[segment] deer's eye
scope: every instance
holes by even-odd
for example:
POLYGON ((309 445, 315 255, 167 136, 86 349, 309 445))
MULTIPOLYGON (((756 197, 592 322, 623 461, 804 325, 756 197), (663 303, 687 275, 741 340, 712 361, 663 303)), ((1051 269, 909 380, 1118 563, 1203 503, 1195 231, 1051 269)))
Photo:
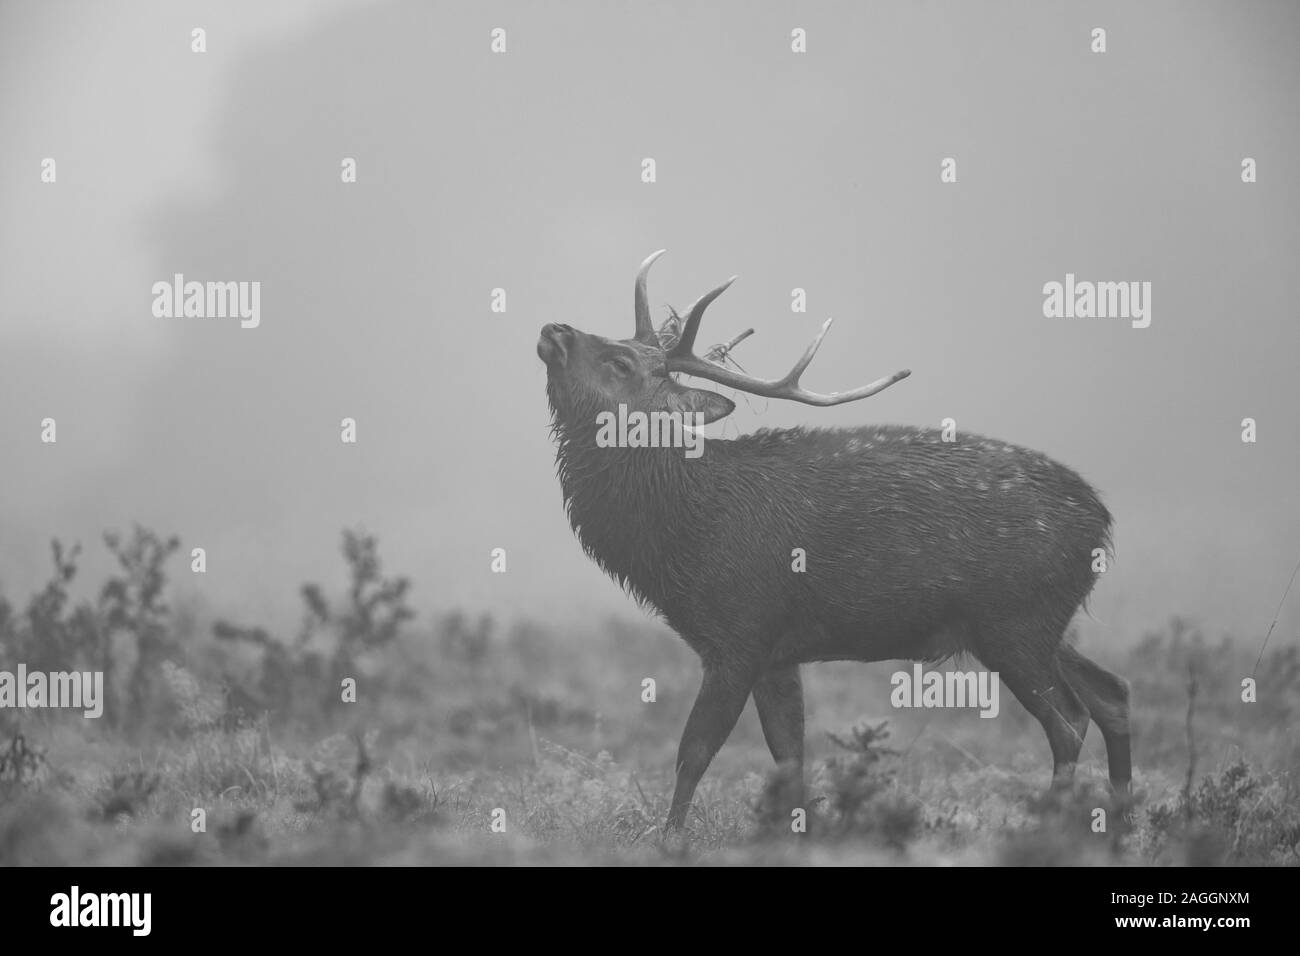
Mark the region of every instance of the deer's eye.
POLYGON ((611 359, 611 363, 620 374, 625 375, 631 374, 633 367, 630 361, 622 357, 616 357, 611 359))

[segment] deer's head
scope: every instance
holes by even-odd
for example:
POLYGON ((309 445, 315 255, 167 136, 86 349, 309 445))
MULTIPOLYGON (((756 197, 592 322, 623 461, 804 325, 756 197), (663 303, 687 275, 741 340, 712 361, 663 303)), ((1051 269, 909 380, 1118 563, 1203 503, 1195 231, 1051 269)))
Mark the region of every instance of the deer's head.
MULTIPOLYGON (((646 285, 650 265, 663 254, 661 250, 643 261, 635 286, 635 334, 631 339, 615 340, 578 330, 566 324, 553 323, 543 326, 537 345, 538 356, 547 364, 549 398, 558 417, 567 418, 616 410, 621 403, 630 411, 702 413, 706 423, 720 419, 734 411, 734 402, 716 393, 679 384, 671 377, 666 352, 651 322, 646 285)), ((707 304, 726 288, 725 284, 691 308, 702 313, 707 304)), ((662 331, 669 336, 672 318, 662 331)))
MULTIPOLYGON (((722 418, 734 411, 734 402, 718 393, 679 384, 672 375, 682 373, 760 396, 788 399, 822 407, 866 398, 911 374, 905 370, 852 391, 825 395, 807 391, 799 385, 800 375, 810 362, 830 326, 829 318, 809 348, 786 376, 773 380, 756 379, 694 354, 695 339, 706 308, 733 283, 735 276, 697 300, 682 319, 675 314, 657 332, 651 321, 646 284, 649 267, 663 254, 663 250, 650 255, 641 265, 635 281, 635 333, 631 339, 613 340, 557 323, 544 325, 536 349, 548 370, 548 394, 557 419, 570 422, 583 417, 593 422, 600 411, 616 412, 621 403, 630 411, 701 413, 705 424, 722 418)), ((749 329, 730 344, 751 333, 749 329)))

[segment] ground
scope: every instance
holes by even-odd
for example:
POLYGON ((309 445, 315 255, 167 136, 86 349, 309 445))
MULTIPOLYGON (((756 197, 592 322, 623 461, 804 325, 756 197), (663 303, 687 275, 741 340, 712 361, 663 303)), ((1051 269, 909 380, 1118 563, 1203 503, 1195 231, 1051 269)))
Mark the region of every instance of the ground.
POLYGON ((1051 761, 1043 731, 1006 693, 994 720, 970 711, 892 709, 889 675, 903 665, 822 664, 805 667, 810 787, 800 828, 787 805, 751 705, 704 779, 684 834, 664 834, 676 744, 699 682, 699 662, 670 630, 636 611, 575 630, 524 622, 506 628, 453 613, 424 624, 404 610, 405 585, 381 577, 372 539, 350 536, 345 547, 355 586, 335 605, 307 587, 304 632, 284 639, 240 623, 208 622, 165 605, 165 586, 147 570, 166 562, 167 544, 139 532, 124 561, 123 586, 106 585, 97 603, 52 599, 48 589, 22 611, 0 605, 0 670, 56 646, 55 662, 78 656, 110 664, 110 707, 99 721, 55 711, 0 711, 0 864, 514 863, 615 864, 1293 864, 1300 861, 1294 711, 1300 703, 1300 654, 1285 645, 1264 655, 1255 702, 1241 700, 1259 648, 1230 638, 1211 642, 1181 619, 1120 649, 1080 648, 1131 682, 1136 804, 1127 818, 1110 803, 1101 736, 1089 729, 1073 793, 1046 795, 1051 761), (644 700, 644 679, 655 680, 655 701, 644 700))

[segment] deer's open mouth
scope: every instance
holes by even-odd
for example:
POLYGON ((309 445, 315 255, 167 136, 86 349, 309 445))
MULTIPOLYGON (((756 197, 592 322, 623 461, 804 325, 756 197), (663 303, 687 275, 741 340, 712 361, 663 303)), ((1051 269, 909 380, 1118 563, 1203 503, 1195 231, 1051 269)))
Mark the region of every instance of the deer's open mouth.
POLYGON ((542 328, 537 345, 537 353, 541 359, 549 365, 553 363, 563 365, 567 357, 565 328, 554 324, 547 324, 542 328))

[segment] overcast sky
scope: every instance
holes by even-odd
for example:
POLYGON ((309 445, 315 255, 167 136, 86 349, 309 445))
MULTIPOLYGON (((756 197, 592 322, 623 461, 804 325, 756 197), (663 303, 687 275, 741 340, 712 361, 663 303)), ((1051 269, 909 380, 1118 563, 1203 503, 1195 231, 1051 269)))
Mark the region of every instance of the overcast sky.
MULTIPOLYGON (((909 366, 914 376, 870 400, 828 410, 751 399, 714 435, 789 424, 941 423, 1041 449, 1094 482, 1115 515, 1118 558, 1092 602, 1098 640, 1126 640, 1178 613, 1260 640, 1300 552, 1300 391, 1294 277, 1300 253, 1299 7, 1292 3, 310 3, 0 3, 0 580, 8 597, 24 596, 45 577, 50 536, 85 542, 95 583, 106 568, 100 533, 138 521, 208 549, 206 577, 174 564, 179 587, 220 613, 251 621, 296 621, 300 581, 342 584, 339 530, 360 525, 378 534, 389 569, 410 575, 421 610, 461 605, 564 622, 634 605, 586 559, 566 524, 555 474, 536 332, 550 320, 621 338, 632 333, 632 275, 643 256, 666 246, 649 284, 657 315, 736 273, 741 278, 711 309, 702 338, 712 343, 757 326, 736 357, 756 375, 783 373, 827 316, 837 321, 804 384, 837 391, 909 366), (151 285, 180 271, 192 280, 260 280, 262 323, 153 316, 151 285), (1042 286, 1070 272, 1080 279, 1152 282, 1152 321, 1044 318, 1042 286), (491 548, 507 548, 508 573, 489 574, 491 548), (358 420, 357 445, 339 442, 342 417, 358 420), (358 183, 340 183, 342 157, 358 160, 358 183), (57 445, 39 442, 44 417, 58 420, 57 445), (957 159, 958 182, 939 183, 942 158, 957 159), (490 53, 491 28, 505 28, 508 53, 490 53), (790 312, 792 288, 807 289, 808 313, 790 312), (807 29, 807 54, 790 52, 792 28, 807 29), (492 288, 507 289, 508 312, 489 311, 492 288), (1095 26, 1107 29, 1107 53, 1088 50, 1095 26), (1258 420, 1258 442, 1241 442, 1242 418, 1258 420), (192 28, 207 30, 207 53, 190 52, 192 28), (40 182, 43 158, 57 160, 57 184, 40 182), (1258 162, 1258 183, 1240 182, 1245 156, 1258 162), (642 158, 656 159, 658 182, 641 183, 642 158)), ((1294 640, 1300 617, 1295 593, 1274 640, 1294 640)))

